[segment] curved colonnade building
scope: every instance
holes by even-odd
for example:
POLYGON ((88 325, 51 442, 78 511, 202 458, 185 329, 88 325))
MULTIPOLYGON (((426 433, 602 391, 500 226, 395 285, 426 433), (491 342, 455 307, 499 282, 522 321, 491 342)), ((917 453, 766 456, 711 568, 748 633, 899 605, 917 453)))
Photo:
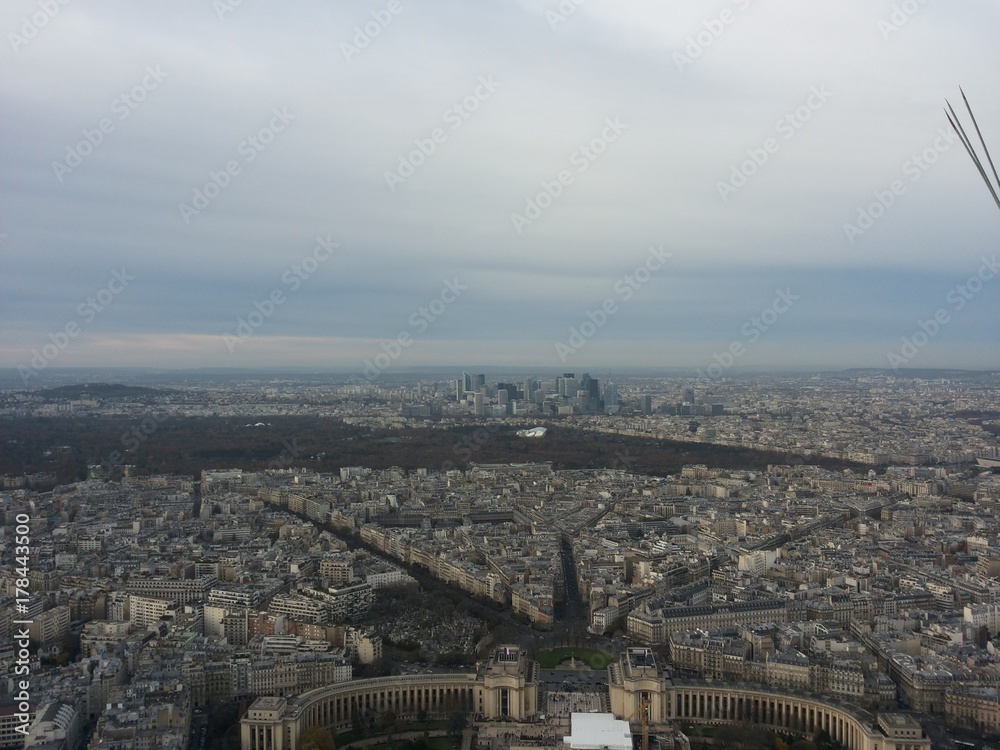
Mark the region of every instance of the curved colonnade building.
POLYGON ((765 686, 667 677, 650 650, 643 648, 629 648, 617 663, 609 667, 609 689, 611 710, 619 719, 637 715, 646 704, 651 723, 670 721, 719 724, 745 723, 806 737, 825 731, 849 750, 930 750, 931 744, 918 721, 908 714, 884 713, 874 716, 859 708, 843 704, 824 697, 782 692, 765 686))
POLYGON ((446 716, 456 710, 463 710, 487 719, 530 720, 537 716, 538 694, 537 664, 527 658, 519 648, 511 646, 498 648, 476 673, 447 673, 406 675, 349 681, 310 691, 293 698, 265 697, 256 699, 241 722, 241 742, 243 750, 298 750, 300 736, 310 727, 321 726, 336 732, 351 729, 358 719, 369 719, 391 710, 399 718, 416 719, 420 716, 437 717, 446 716))
MULTIPOLYGON (((484 720, 531 721, 538 718, 538 666, 515 646, 500 647, 476 673, 405 675, 338 683, 290 698, 262 697, 254 702, 241 722, 242 750, 299 750, 299 738, 308 729, 319 725, 335 732, 350 729, 360 720, 373 718, 388 711, 403 719, 444 716, 456 710, 465 710, 484 720)), ((824 730, 850 750, 931 750, 920 724, 908 714, 872 714, 819 697, 779 693, 760 686, 668 678, 649 649, 631 648, 609 670, 610 709, 617 719, 635 719, 645 704, 651 724, 678 721, 688 723, 747 723, 807 737, 824 730)))

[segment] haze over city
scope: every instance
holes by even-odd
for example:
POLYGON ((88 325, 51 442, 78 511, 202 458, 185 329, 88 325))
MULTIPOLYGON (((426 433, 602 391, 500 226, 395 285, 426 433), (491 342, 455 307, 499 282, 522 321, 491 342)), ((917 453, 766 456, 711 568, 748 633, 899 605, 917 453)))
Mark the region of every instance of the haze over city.
POLYGON ((706 368, 737 345, 731 372, 750 367, 997 367, 999 297, 993 289, 999 215, 943 114, 944 101, 968 93, 988 143, 1000 144, 996 3, 750 1, 663 5, 645 0, 473 3, 397 0, 342 4, 303 2, 291 7, 235 0, 41 5, 17 0, 0 8, 7 73, 0 86, 6 107, 0 255, 0 364, 37 374, 48 367, 308 367, 357 372, 383 353, 394 370, 432 365, 514 366, 600 370, 609 366, 706 368))
POLYGON ((997 750, 1000 745, 1000 252, 1000 178, 988 148, 1000 149, 1000 4, 983 0, 713 0, 696 4, 647 0, 369 0, 278 3, 261 0, 5 0, 0 7, 4 142, 0 167, 0 750, 997 750))

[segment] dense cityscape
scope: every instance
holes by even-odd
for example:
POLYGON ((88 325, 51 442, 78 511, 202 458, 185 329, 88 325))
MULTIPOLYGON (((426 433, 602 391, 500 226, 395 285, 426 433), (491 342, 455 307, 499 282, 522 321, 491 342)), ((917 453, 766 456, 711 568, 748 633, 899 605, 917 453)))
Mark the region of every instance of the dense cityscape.
POLYGON ((717 747, 879 750, 957 749, 1000 731, 1000 487, 995 373, 869 371, 720 379, 678 377, 446 373, 374 383, 334 376, 127 376, 131 380, 0 391, 4 603, 0 611, 0 660, 7 678, 0 708, 0 746, 50 749, 289 750, 405 742, 436 748, 586 747, 599 735, 601 747, 695 748, 717 747), (86 445, 50 441, 76 429, 94 437, 86 445), (212 435, 209 450, 191 441, 195 431, 212 435))
POLYGON ((995 292, 1000 174, 988 149, 999 138, 1000 3, 899 0, 657 2, 653 0, 378 0, 323 2, 3 0, 5 147, 0 153, 0 728, 0 750, 1000 750, 1000 297, 995 292))

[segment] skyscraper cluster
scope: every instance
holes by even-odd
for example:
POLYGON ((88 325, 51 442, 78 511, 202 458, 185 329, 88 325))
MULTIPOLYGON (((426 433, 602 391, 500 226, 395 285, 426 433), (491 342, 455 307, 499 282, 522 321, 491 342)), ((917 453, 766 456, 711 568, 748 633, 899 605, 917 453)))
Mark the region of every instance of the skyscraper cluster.
MULTIPOLYGON (((535 413, 545 415, 593 414, 603 413, 617 414, 621 405, 618 387, 609 376, 602 390, 600 381, 585 372, 578 379, 575 373, 565 373, 548 382, 527 377, 518 383, 500 381, 488 385, 485 375, 463 372, 460 378, 455 381, 455 397, 457 402, 467 404, 470 412, 477 416, 500 416, 535 413)), ((645 397, 646 406, 651 410, 650 397, 645 397)))

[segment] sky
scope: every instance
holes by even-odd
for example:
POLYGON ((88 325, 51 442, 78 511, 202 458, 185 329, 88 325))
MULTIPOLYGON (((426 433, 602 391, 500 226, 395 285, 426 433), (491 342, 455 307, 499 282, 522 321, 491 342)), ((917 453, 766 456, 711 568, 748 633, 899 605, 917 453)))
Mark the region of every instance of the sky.
POLYGON ((0 367, 17 368, 27 386, 59 367, 298 367, 380 375, 428 365, 585 369, 688 367, 718 378, 748 368, 935 367, 1000 368, 1000 213, 943 113, 948 98, 969 126, 958 87, 966 92, 986 140, 1000 157, 999 4, 985 0, 837 0, 724 0, 675 4, 642 0, 358 0, 347 2, 6 0, 0 7, 0 108, 0 367))

